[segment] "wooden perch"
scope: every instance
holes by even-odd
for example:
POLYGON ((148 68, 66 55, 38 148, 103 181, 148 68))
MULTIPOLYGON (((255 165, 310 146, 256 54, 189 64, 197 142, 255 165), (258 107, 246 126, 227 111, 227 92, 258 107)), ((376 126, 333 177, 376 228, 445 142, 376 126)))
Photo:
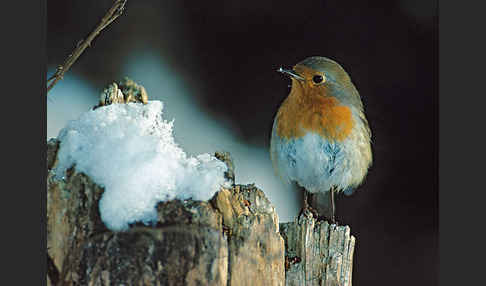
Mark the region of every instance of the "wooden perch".
MULTIPOLYGON (((136 225, 126 232, 112 233, 102 224, 97 206, 104 190, 85 175, 72 169, 64 180, 53 179, 52 172, 48 172, 48 255, 57 269, 49 271, 57 275, 47 278, 60 282, 56 285, 107 285, 111 283, 133 285, 143 281, 149 285, 236 285, 351 285, 352 263, 355 239, 351 236, 349 227, 330 225, 326 222, 318 222, 302 214, 297 221, 279 224, 275 210, 262 191, 252 185, 236 185, 231 189, 223 189, 209 202, 175 200, 158 204, 159 221, 155 227, 136 225)), ((60 143, 52 138, 48 143, 48 170, 56 165, 56 154, 60 143)))
MULTIPOLYGON (((285 274, 284 267, 284 242, 279 233, 278 218, 274 208, 262 192, 253 185, 235 185, 230 189, 221 189, 211 201, 176 200, 158 203, 158 220, 156 226, 135 225, 125 232, 111 232, 103 225, 97 205, 104 191, 87 176, 72 169, 62 181, 54 178, 52 172, 48 172, 48 215, 48 255, 58 270, 50 273, 61 273, 53 277, 48 277, 49 283, 54 280, 59 280, 58 285, 138 285, 141 281, 148 285, 284 285, 285 274)), ((56 166, 57 140, 53 139, 48 142, 48 171, 56 166)), ((217 158, 230 158, 226 155, 217 154, 217 158)), ((232 172, 228 172, 229 178, 232 172)))
MULTIPOLYGON (((233 163, 228 153, 215 153, 216 157, 229 167, 224 176, 233 183, 231 188, 219 190, 210 201, 176 200, 161 202, 157 205, 158 220, 154 226, 137 224, 123 232, 113 232, 107 229, 101 220, 98 206, 104 190, 85 174, 77 172, 75 167, 69 169, 63 179, 56 179, 52 171, 58 163, 57 154, 61 144, 57 139, 51 139, 47 144, 47 235, 49 270, 47 274, 48 285, 260 285, 298 285, 351 286, 353 256, 355 241, 348 226, 329 225, 326 221, 318 221, 304 213, 293 222, 279 224, 278 217, 274 208, 263 192, 254 185, 235 185, 233 163)), ((105 92, 100 101, 100 106, 117 102, 147 102, 143 88, 126 80, 105 92)))
POLYGON ((334 224, 329 225, 327 221, 317 221, 313 218, 302 214, 296 222, 284 223, 280 224, 280 232, 285 241, 286 255, 285 261, 286 273, 286 285, 296 285, 351 286, 353 256, 355 243, 355 239, 350 233, 350 228, 347 226, 337 226, 334 224))

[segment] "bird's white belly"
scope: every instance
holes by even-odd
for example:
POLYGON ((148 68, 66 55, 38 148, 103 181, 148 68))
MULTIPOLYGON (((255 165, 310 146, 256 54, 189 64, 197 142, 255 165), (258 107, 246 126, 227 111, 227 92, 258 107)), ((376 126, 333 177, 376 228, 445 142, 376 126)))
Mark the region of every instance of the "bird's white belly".
POLYGON ((360 140, 352 140, 352 136, 341 142, 331 143, 315 133, 308 132, 305 136, 294 139, 283 139, 276 135, 275 128, 272 132, 271 147, 271 155, 274 167, 280 177, 287 182, 294 181, 307 190, 312 193, 329 191, 332 186, 336 186, 338 190, 345 190, 357 186, 363 179, 365 175, 367 167, 363 170, 361 161, 362 157, 356 144, 360 144, 360 140))

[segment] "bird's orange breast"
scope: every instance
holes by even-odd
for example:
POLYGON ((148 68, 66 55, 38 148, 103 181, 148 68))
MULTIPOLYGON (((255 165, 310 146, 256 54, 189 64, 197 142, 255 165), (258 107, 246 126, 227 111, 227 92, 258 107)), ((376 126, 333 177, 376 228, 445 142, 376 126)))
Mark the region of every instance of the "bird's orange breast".
POLYGON ((278 136, 282 138, 289 139, 303 137, 308 132, 313 132, 319 134, 326 139, 330 141, 342 141, 347 138, 351 132, 354 125, 351 109, 348 107, 340 104, 337 98, 330 96, 326 96, 326 89, 316 90, 305 90, 306 86, 300 86, 292 89, 291 93, 281 106, 276 117, 276 131, 278 136))

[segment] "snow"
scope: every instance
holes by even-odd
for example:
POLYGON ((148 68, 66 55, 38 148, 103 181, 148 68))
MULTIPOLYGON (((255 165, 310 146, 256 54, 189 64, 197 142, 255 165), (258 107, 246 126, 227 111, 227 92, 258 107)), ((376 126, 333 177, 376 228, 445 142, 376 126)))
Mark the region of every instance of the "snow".
POLYGON ((158 202, 175 199, 209 200, 222 186, 229 187, 230 183, 224 178, 224 173, 227 169, 226 165, 208 153, 189 157, 175 141, 173 135, 173 121, 168 122, 163 117, 163 103, 159 101, 150 101, 145 105, 139 103, 113 104, 85 112, 76 120, 70 121, 60 132, 58 138, 61 142, 58 154, 58 164, 54 172, 58 178, 63 178, 66 170, 74 164, 77 171, 85 173, 99 185, 105 188, 99 207, 102 220, 108 228, 114 231, 122 231, 127 229, 131 223, 140 222, 151 224, 157 220, 156 206, 158 202))
POLYGON ((263 125, 269 123, 267 131, 261 129, 261 133, 254 138, 243 136, 238 124, 234 123, 230 118, 213 112, 204 103, 205 94, 200 90, 204 90, 205 83, 190 73, 183 73, 185 67, 171 61, 169 62, 152 49, 141 48, 128 56, 125 60, 118 78, 126 76, 143 85, 147 91, 150 99, 164 101, 164 115, 168 118, 175 118, 174 127, 174 136, 176 141, 184 150, 188 154, 194 155, 206 152, 227 151, 231 154, 235 168, 235 184, 254 184, 262 190, 275 207, 279 217, 279 222, 291 222, 299 213, 302 203, 302 191, 294 184, 284 184, 275 173, 270 159, 269 148, 263 141, 270 138, 271 126, 273 119, 270 115, 267 123, 262 122, 263 125))

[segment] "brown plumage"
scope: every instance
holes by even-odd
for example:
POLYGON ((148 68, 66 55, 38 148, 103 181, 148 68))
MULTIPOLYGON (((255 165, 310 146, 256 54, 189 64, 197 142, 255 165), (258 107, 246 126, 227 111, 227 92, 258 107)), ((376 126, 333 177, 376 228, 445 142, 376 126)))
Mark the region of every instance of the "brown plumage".
POLYGON ((292 81, 292 87, 289 95, 284 101, 277 112, 273 126, 271 142, 271 156, 276 173, 287 182, 294 181, 304 189, 304 210, 309 209, 307 192, 311 193, 309 201, 319 216, 323 216, 334 222, 334 192, 344 191, 349 194, 362 182, 372 161, 371 144, 371 132, 365 116, 360 96, 349 76, 340 65, 334 61, 324 57, 310 57, 294 66, 291 70, 280 69, 279 71, 289 75, 292 81))

